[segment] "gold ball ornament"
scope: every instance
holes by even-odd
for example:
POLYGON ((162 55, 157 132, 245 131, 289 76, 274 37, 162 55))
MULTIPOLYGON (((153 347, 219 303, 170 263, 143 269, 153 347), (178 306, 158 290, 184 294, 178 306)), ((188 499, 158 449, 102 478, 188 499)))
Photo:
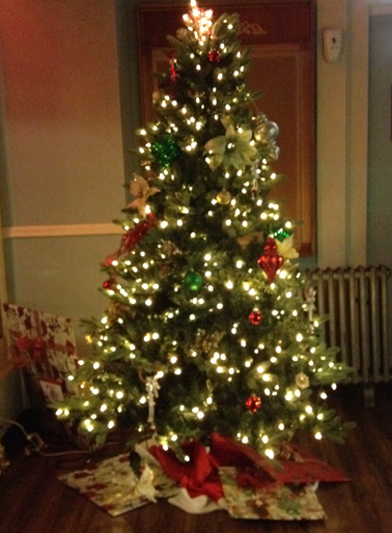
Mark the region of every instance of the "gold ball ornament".
POLYGON ((305 389, 309 387, 309 378, 305 373, 301 372, 299 372, 295 377, 295 381, 297 386, 301 389, 305 389))
POLYGON ((230 202, 232 197, 231 196, 230 192, 226 191, 228 190, 223 190, 218 193, 216 198, 218 203, 221 205, 228 205, 230 202))

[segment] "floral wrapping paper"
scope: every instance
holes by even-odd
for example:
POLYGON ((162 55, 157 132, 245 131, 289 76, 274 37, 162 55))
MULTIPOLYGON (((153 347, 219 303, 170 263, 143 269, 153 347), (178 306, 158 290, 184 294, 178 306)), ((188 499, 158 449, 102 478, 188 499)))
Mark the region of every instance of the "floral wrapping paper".
POLYGON ((233 518, 242 519, 287 520, 324 520, 326 515, 315 493, 317 485, 270 483, 255 485, 245 485, 241 476, 244 472, 234 467, 220 467, 219 471, 222 483, 228 511, 233 518))
MULTIPOLYGON (((215 440, 226 445, 226 452, 231 450, 230 458, 235 451, 244 453, 253 458, 246 467, 238 457, 231 465, 217 466, 214 481, 219 485, 222 495, 216 508, 225 509, 234 519, 280 520, 284 521, 313 520, 324 520, 327 516, 315 493, 320 482, 343 482, 349 480, 343 473, 292 444, 283 447, 279 463, 266 463, 253 449, 233 443, 216 436, 215 440)), ((206 501, 212 503, 217 501, 206 496, 209 485, 200 484, 200 494, 198 498, 183 485, 185 473, 178 469, 177 463, 170 462, 171 469, 152 453, 157 447, 154 441, 150 440, 136 446, 135 450, 141 458, 143 467, 139 480, 130 466, 129 454, 123 454, 89 466, 83 469, 60 476, 60 480, 76 490, 112 516, 116 516, 161 498, 166 498, 172 503, 191 513, 199 513, 208 512, 208 505, 203 504, 201 511, 199 501, 202 494, 206 501)), ((196 465, 187 465, 193 473, 197 475, 196 465)), ((221 446, 221 459, 228 458, 221 446)))
POLYGON ((176 484, 162 473, 161 468, 152 463, 145 467, 139 482, 130 465, 128 454, 122 454, 85 468, 60 476, 60 480, 72 488, 79 491, 85 497, 114 517, 122 514, 160 498, 168 498, 177 494, 179 490, 176 484))

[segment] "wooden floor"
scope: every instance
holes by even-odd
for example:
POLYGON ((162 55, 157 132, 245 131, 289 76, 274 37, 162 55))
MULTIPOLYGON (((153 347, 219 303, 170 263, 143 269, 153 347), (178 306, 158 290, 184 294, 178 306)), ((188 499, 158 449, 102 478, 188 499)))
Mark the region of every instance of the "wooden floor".
POLYGON ((326 521, 283 522, 240 520, 232 519, 224 510, 205 515, 190 515, 164 501, 147 505, 118 517, 113 518, 57 479, 59 473, 81 467, 74 459, 44 458, 34 455, 18 457, 0 478, 0 533, 198 533, 322 533, 392 533, 392 385, 381 385, 376 388, 376 407, 364 407, 361 391, 354 387, 343 390, 335 399, 345 419, 357 421, 357 427, 350 435, 345 445, 337 445, 327 442, 310 442, 304 437, 300 438, 300 444, 349 476, 352 481, 344 483, 320 485, 317 493, 328 516, 326 521))

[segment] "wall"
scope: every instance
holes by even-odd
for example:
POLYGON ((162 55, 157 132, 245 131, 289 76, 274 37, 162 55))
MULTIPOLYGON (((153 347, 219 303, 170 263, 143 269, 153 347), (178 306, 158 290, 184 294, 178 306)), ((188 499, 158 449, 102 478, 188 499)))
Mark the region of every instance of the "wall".
POLYGON ((118 245, 118 238, 99 235, 117 231, 110 223, 124 204, 124 179, 119 97, 115 18, 113 1, 101 0, 99 11, 92 0, 79 0, 75 2, 14 0, 0 3, 0 44, 4 91, 7 155, 7 178, 2 193, 2 206, 8 281, 9 299, 20 304, 77 318, 96 310, 96 288, 101 283, 96 273, 98 263, 106 251, 118 245))
POLYGON ((375 264, 391 264, 392 234, 391 200, 392 194, 392 131, 391 126, 392 70, 392 4, 387 12, 385 8, 374 10, 371 17, 370 34, 371 39, 370 54, 370 67, 369 86, 372 96, 369 107, 369 157, 368 210, 369 214, 368 229, 368 253, 375 264))
MULTIPOLYGON (((97 290, 104 278, 99 271, 99 263, 106 254, 117 248, 119 237, 110 221, 119 215, 125 201, 124 170, 128 176, 135 164, 130 149, 134 142, 133 132, 138 124, 136 39, 135 30, 129 31, 136 0, 100 0, 98 9, 95 0, 14 0, 0 2, 0 56, 3 84, 5 147, 6 158, 1 173, 2 214, 9 301, 74 318, 81 351, 84 345, 82 332, 78 327, 80 318, 97 315, 106 303, 97 290)), ((332 267, 363 264, 377 256, 374 248, 367 256, 367 196, 368 12, 370 0, 317 0, 318 31, 317 36, 317 170, 318 252, 309 266, 332 267), (323 59, 321 44, 322 29, 329 26, 340 27, 344 32, 342 56, 336 64, 329 64, 323 59)), ((5 387, 0 381, 0 409, 5 387)))
MULTIPOLYGON (((0 2, 0 56, 2 76, 4 138, 6 158, 1 177, 3 231, 9 302, 73 318, 80 348, 84 349, 83 334, 79 327, 80 319, 100 312, 105 303, 97 290, 106 277, 99 271, 99 262, 119 245, 118 228, 111 223, 125 204, 123 151, 121 129, 115 9, 113 0, 100 0, 98 10, 96 1, 90 0, 63 1, 59 0, 14 0, 0 2)), ((17 386, 17 378, 12 375, 0 383, 0 411, 13 412, 17 399, 10 396, 17 386)))

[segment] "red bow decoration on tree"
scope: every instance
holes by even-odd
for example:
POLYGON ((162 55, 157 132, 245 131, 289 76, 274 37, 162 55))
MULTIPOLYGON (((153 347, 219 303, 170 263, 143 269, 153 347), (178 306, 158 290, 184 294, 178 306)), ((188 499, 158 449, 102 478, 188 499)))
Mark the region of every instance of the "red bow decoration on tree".
POLYGON ((135 246, 141 241, 148 231, 154 227, 156 223, 156 219, 154 214, 150 213, 146 218, 137 224, 132 229, 128 231, 122 236, 120 246, 118 250, 113 254, 107 256, 103 262, 104 266, 110 266, 114 260, 123 255, 132 251, 135 246))

